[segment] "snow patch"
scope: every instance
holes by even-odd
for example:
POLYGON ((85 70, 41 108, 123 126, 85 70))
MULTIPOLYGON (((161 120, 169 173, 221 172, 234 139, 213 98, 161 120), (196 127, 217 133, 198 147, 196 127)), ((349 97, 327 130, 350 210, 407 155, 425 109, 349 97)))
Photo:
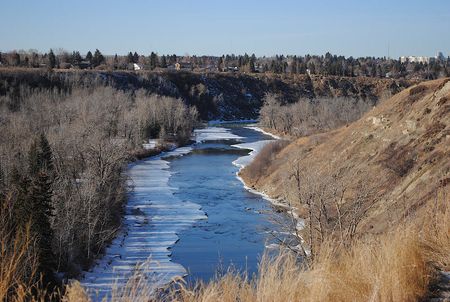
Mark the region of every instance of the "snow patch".
POLYGON ((258 127, 254 126, 247 126, 249 127, 245 127, 245 128, 260 132, 266 135, 270 136, 275 139, 281 139, 281 137, 266 131, 258 127))
POLYGON ((147 150, 154 149, 158 145, 158 141, 160 140, 157 139, 149 139, 148 142, 149 143, 143 144, 143 148, 147 150))
POLYGON ((250 143, 244 143, 233 145, 232 146, 237 148, 246 149, 252 150, 248 155, 240 157, 234 161, 233 160, 233 164, 241 168, 241 169, 250 164, 258 153, 268 144, 274 141, 275 140, 261 140, 263 141, 259 141, 250 143))

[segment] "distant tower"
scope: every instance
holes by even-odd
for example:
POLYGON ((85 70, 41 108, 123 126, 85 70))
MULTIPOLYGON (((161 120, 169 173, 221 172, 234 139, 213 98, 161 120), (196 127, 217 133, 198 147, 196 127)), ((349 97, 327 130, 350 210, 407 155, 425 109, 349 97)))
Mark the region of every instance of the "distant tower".
POLYGON ((389 61, 390 57, 390 43, 388 40, 388 47, 387 58, 389 61))

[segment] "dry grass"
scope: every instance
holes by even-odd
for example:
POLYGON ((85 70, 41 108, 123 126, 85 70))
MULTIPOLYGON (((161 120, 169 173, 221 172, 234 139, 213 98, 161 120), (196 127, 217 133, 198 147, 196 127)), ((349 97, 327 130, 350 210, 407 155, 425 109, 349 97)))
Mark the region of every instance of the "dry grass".
POLYGON ((34 296, 35 301, 43 301, 46 294, 45 290, 39 288, 42 288, 37 275, 37 269, 38 265, 37 258, 33 248, 34 240, 30 235, 30 230, 29 225, 26 229, 18 231, 15 235, 9 233, 5 233, 5 228, 0 229, 0 301, 13 301, 15 302, 28 301, 34 296))
MULTIPOLYGON (((387 233, 376 235, 369 235, 354 242, 349 249, 336 249, 336 242, 325 243, 311 268, 303 267, 295 256, 285 252, 274 258, 263 257, 258 273, 253 279, 231 271, 219 278, 208 283, 200 283, 190 288, 180 281, 176 286, 172 286, 153 301, 203 302, 224 301, 222 302, 309 301, 419 301, 428 295, 428 291, 434 279, 436 270, 448 267, 450 259, 449 251, 450 239, 450 207, 446 198, 440 197, 433 208, 429 210, 424 218, 425 225, 417 222, 405 224, 387 233)), ((148 301, 149 291, 145 291, 145 286, 139 281, 136 286, 130 286, 139 290, 126 291, 124 296, 115 295, 112 301, 148 301)), ((78 283, 72 283, 67 291, 64 302, 87 301, 88 297, 78 283)))
MULTIPOLYGON (((166 290, 152 301, 206 302, 213 301, 249 301, 392 301, 417 301, 426 297, 438 269, 448 269, 450 261, 450 207, 446 194, 439 193, 435 202, 422 218, 405 224, 387 233, 376 235, 368 235, 355 241, 348 249, 336 248, 336 242, 328 242, 323 244, 314 262, 310 268, 303 267, 294 254, 282 253, 275 258, 264 257, 260 264, 259 273, 253 278, 248 278, 232 271, 206 284, 200 283, 193 287, 188 287, 182 281, 166 290)), ((12 249, 2 244, 0 291, 0 301, 44 301, 48 295, 35 283, 23 283, 21 268, 29 247, 32 242, 28 236, 17 238, 12 249)), ((115 290, 111 301, 148 301, 155 289, 138 278, 131 278, 124 290, 115 290)), ((90 301, 86 292, 78 282, 72 282, 66 288, 62 301, 90 301)))
POLYGON ((303 269, 292 255, 283 254, 274 260, 263 260, 257 279, 249 280, 231 273, 220 279, 194 289, 182 288, 167 300, 188 302, 201 301, 205 302, 214 301, 312 301, 416 301, 425 295, 432 275, 421 246, 415 233, 408 229, 385 235, 378 238, 371 238, 358 242, 347 251, 335 251, 332 244, 322 250, 321 254, 314 267, 310 270, 303 269))

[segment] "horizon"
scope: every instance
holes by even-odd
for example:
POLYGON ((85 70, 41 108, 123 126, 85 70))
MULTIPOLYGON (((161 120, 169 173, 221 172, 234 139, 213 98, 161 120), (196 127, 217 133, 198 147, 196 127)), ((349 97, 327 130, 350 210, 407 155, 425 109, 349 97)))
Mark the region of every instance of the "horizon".
POLYGON ((442 0, 429 1, 425 10, 421 1, 398 1, 394 3, 385 0, 374 3, 361 3, 355 0, 339 2, 325 1, 318 3, 299 2, 288 0, 278 3, 251 0, 244 3, 233 0, 222 6, 203 0, 187 5, 180 0, 167 3, 161 0, 151 2, 139 1, 132 3, 97 1, 93 3, 83 0, 75 6, 70 3, 48 0, 37 3, 22 0, 4 4, 0 20, 0 34, 2 41, 0 48, 1 52, 36 50, 43 53, 53 50, 79 51, 83 54, 98 49, 106 55, 126 55, 129 51, 148 56, 152 51, 161 55, 166 54, 209 56, 219 57, 225 54, 254 54, 259 57, 271 57, 278 54, 303 56, 307 54, 320 56, 328 52, 334 55, 352 57, 398 58, 402 56, 425 56, 432 57, 441 51, 447 58, 450 50, 450 41, 443 39, 450 24, 450 3, 442 0), (109 18, 98 18, 105 15, 109 18))

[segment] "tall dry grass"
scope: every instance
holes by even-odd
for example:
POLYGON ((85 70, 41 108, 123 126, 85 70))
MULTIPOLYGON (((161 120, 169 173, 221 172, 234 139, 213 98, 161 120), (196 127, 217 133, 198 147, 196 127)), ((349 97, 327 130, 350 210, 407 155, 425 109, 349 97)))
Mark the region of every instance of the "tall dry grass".
POLYGON ((218 280, 197 287, 193 289, 183 287, 167 296, 162 300, 189 302, 200 301, 204 302, 221 301, 227 302, 244 301, 341 301, 415 301, 426 295, 432 272, 427 264, 424 252, 414 233, 410 228, 384 235, 378 238, 374 237, 359 241, 347 251, 335 251, 333 243, 323 248, 312 269, 308 270, 300 265, 294 256, 285 253, 272 260, 265 258, 255 279, 249 280, 238 275, 231 273, 218 280))
POLYGON ((6 233, 4 227, 0 231, 0 301, 22 302, 23 301, 44 301, 49 298, 46 291, 43 287, 37 272, 38 264, 38 258, 33 247, 35 242, 34 238, 30 234, 29 224, 26 229, 17 231, 16 234, 6 233))

